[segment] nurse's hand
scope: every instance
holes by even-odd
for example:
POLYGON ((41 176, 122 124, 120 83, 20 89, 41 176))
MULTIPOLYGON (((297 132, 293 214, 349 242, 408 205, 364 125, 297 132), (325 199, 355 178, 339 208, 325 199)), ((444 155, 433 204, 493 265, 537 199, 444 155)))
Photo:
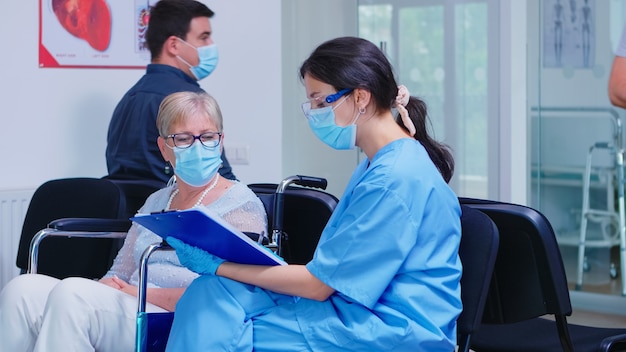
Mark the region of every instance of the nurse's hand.
POLYGON ((181 264, 193 271, 199 274, 208 275, 215 275, 218 268, 225 260, 209 253, 199 248, 190 245, 170 236, 165 239, 169 245, 174 248, 181 264))

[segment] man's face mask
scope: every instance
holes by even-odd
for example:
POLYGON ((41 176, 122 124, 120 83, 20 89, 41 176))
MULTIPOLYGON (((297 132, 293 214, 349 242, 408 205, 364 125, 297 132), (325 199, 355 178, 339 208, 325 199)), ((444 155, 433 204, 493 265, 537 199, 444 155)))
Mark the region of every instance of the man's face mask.
POLYGON ((219 57, 217 47, 215 43, 197 48, 180 38, 177 38, 182 42, 188 45, 197 50, 199 61, 198 66, 193 66, 179 56, 176 57, 188 66, 191 72, 198 81, 210 75, 214 70, 218 62, 219 57))

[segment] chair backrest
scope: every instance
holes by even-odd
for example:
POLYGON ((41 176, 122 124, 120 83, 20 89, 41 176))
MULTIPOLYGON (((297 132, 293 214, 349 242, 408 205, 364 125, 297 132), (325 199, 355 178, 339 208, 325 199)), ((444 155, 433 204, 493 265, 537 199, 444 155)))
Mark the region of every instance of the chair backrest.
POLYGON ((462 212, 461 221, 462 235, 459 250, 459 254, 463 267, 463 272, 461 280, 461 297, 463 305, 463 309, 457 321, 457 339, 459 347, 458 352, 469 352, 472 334, 477 331, 480 326, 486 300, 499 247, 499 234, 496 225, 487 215, 478 210, 462 205, 462 212))
POLYGON ((160 189, 166 187, 166 183, 160 181, 149 179, 134 179, 136 178, 129 179, 117 178, 113 176, 106 176, 102 178, 112 182, 122 190, 125 200, 125 211, 122 215, 123 218, 129 218, 137 214, 136 213, 143 205, 148 196, 160 189))
MULTIPOLYGON (((338 202, 336 197, 326 192, 316 189, 293 186, 289 186, 284 193, 282 230, 286 235, 283 240, 283 258, 290 264, 304 264, 311 260, 319 239, 320 235, 338 202)), ((268 217, 268 225, 270 234, 274 228, 274 201, 278 184, 256 183, 248 185, 257 195, 265 205, 268 217)))
POLYGON ((487 214, 497 226, 500 237, 500 244, 494 274, 483 317, 483 323, 514 323, 548 314, 563 317, 571 315, 572 309, 564 266, 554 232, 548 220, 539 211, 525 206, 501 202, 466 198, 460 198, 461 204, 477 209, 487 214))
MULTIPOLYGON (((120 180, 92 178, 66 178, 45 182, 34 193, 26 214, 19 243, 16 264, 24 273, 28 266, 28 253, 31 240, 38 231, 47 227, 51 221, 62 218, 81 218, 126 219, 133 215, 144 202, 146 197, 162 186, 139 180, 120 180)), ((74 238, 50 237, 42 241, 39 250, 38 273, 49 275, 60 279, 71 276, 98 278, 106 273, 122 243, 120 239, 106 238, 74 238)))
MULTIPOLYGON (((59 218, 78 217, 86 217, 116 219, 121 217, 125 210, 125 201, 122 191, 113 183, 107 180, 92 178, 67 178, 48 181, 41 185, 35 192, 28 207, 23 226, 18 249, 16 265, 23 271, 27 270, 29 246, 34 235, 40 230, 47 227, 48 223, 59 218)), ((111 252, 118 244, 112 239, 58 238, 49 238, 41 243, 39 255, 39 273, 48 275, 62 279, 69 276, 78 276, 92 278, 100 277, 109 269, 111 252)))

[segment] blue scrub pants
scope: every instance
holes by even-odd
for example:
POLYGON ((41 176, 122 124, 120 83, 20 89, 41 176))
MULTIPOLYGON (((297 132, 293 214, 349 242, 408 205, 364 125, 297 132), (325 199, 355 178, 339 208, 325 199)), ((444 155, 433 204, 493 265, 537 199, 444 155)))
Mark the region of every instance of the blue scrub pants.
POLYGON ((296 316, 293 297, 274 293, 253 286, 216 276, 200 276, 187 288, 177 305, 175 316, 166 351, 253 351, 312 351, 301 332, 296 316))

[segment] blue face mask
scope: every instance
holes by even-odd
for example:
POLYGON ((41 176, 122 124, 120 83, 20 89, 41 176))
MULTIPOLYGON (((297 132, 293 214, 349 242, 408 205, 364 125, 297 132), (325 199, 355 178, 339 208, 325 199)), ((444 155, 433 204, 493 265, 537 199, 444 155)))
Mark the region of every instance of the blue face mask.
POLYGON ((174 151, 176 159, 175 168, 175 172, 176 176, 189 185, 196 187, 200 187, 209 183, 213 178, 217 172, 222 162, 220 149, 219 147, 209 148, 204 147, 199 141, 195 141, 189 148, 182 148, 174 147, 174 151))
MULTIPOLYGON (((191 72, 195 76, 196 80, 200 80, 210 75, 214 70, 218 62, 219 57, 217 47, 215 43, 210 45, 196 48, 198 54, 199 62, 197 66, 193 66, 179 56, 176 57, 188 66, 191 72)), ((179 38, 182 42, 190 46, 195 48, 194 46, 179 38)))
POLYGON ((356 121, 358 118, 358 114, 351 125, 343 127, 336 125, 335 120, 335 115, 334 110, 342 104, 346 100, 347 96, 344 100, 335 106, 329 106, 308 111, 307 116, 308 122, 310 127, 316 136, 323 142, 334 149, 341 150, 355 149, 356 133, 356 121))

